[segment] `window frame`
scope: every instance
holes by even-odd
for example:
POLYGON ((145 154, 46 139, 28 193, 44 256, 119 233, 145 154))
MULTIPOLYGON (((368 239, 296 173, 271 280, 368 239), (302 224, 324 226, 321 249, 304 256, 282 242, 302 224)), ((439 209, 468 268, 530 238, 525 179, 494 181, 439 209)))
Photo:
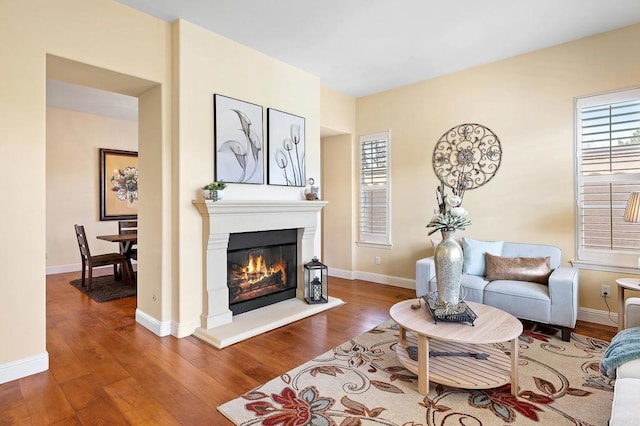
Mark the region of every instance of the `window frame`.
POLYGON ((358 195, 358 246, 392 247, 391 232, 391 147, 391 131, 385 131, 371 134, 361 135, 359 139, 359 151, 358 162, 359 175, 358 182, 359 186, 358 195), (365 143, 369 143, 380 140, 384 140, 386 145, 386 173, 385 178, 387 182, 383 185, 375 185, 378 190, 385 189, 385 205, 386 211, 385 232, 380 234, 363 231, 363 195, 366 190, 363 181, 363 148, 365 143))
MULTIPOLYGON (((608 106, 623 102, 636 100, 640 102, 640 86, 617 91, 578 97, 574 98, 574 169, 575 177, 574 181, 575 205, 575 246, 576 260, 572 263, 579 268, 586 269, 615 272, 637 273, 640 252, 612 248, 608 249, 601 249, 585 247, 583 232, 583 212, 591 207, 583 203, 582 196, 584 183, 601 183, 603 187, 609 185, 611 194, 615 194, 613 187, 621 187, 625 185, 640 184, 640 172, 628 172, 595 174, 587 176, 583 176, 583 127, 582 118, 584 109, 599 106, 608 106)), ((613 245, 615 238, 613 231, 613 210, 619 210, 623 202, 622 200, 616 202, 613 196, 609 199, 610 205, 608 211, 611 218, 611 232, 610 239, 613 245)), ((628 191, 624 190, 616 194, 624 194, 628 191)), ((625 197, 624 205, 628 197, 628 192, 625 197)), ((624 206, 622 207, 622 214, 624 214, 624 206)), ((629 192, 636 190, 632 188, 629 192)))

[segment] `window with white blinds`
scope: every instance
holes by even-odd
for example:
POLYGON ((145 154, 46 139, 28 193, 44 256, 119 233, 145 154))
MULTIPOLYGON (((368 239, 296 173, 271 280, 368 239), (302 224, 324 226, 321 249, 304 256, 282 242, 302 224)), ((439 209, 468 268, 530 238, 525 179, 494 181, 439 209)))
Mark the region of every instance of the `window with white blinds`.
POLYGON ((577 240, 578 261, 616 267, 636 267, 640 250, 640 224, 623 221, 626 204, 631 192, 640 190, 640 88, 619 92, 581 98, 576 100, 577 208, 577 240))
POLYGON ((390 193, 389 131, 360 137, 360 157, 361 161, 360 172, 360 198, 359 221, 359 243, 390 244, 390 193))

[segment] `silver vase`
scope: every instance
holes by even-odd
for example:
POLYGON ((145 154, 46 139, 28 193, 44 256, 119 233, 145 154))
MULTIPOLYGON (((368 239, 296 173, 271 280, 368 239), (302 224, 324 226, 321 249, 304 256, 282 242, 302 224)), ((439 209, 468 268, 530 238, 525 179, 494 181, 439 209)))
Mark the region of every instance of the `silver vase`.
POLYGON ((438 303, 450 306, 457 305, 460 300, 460 293, 463 264, 463 252, 461 247, 458 242, 454 239, 455 231, 442 231, 442 240, 435 249, 434 254, 435 270, 437 283, 438 303))

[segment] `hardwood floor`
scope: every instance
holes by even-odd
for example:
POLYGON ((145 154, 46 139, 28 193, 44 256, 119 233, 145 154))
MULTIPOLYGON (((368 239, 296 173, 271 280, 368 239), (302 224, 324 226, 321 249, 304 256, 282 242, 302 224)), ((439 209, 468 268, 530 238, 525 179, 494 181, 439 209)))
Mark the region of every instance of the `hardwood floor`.
MULTIPOLYGON (((330 278, 330 294, 345 300, 344 305, 220 350, 214 348, 194 338, 158 337, 134 321, 136 298, 131 298, 98 304, 70 285, 69 281, 79 277, 79 272, 47 276, 47 348, 50 359, 50 369, 42 373, 0 385, 0 425, 29 424, 35 425, 64 424, 104 425, 148 424, 224 425, 230 423, 216 410, 217 406, 370 329, 389 318, 388 310, 396 302, 414 297, 415 291, 361 281, 352 281, 330 278)), ((609 341, 616 331, 614 327, 579 322, 576 332, 609 341)))

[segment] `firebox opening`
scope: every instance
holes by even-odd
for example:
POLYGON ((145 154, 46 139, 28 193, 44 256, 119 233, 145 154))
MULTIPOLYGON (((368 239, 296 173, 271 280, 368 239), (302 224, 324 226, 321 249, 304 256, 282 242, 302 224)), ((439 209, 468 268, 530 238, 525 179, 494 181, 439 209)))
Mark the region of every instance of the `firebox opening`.
POLYGON ((227 256, 227 283, 229 290, 229 305, 231 311, 235 315, 285 300, 296 297, 297 279, 297 229, 281 230, 230 234, 227 256))

